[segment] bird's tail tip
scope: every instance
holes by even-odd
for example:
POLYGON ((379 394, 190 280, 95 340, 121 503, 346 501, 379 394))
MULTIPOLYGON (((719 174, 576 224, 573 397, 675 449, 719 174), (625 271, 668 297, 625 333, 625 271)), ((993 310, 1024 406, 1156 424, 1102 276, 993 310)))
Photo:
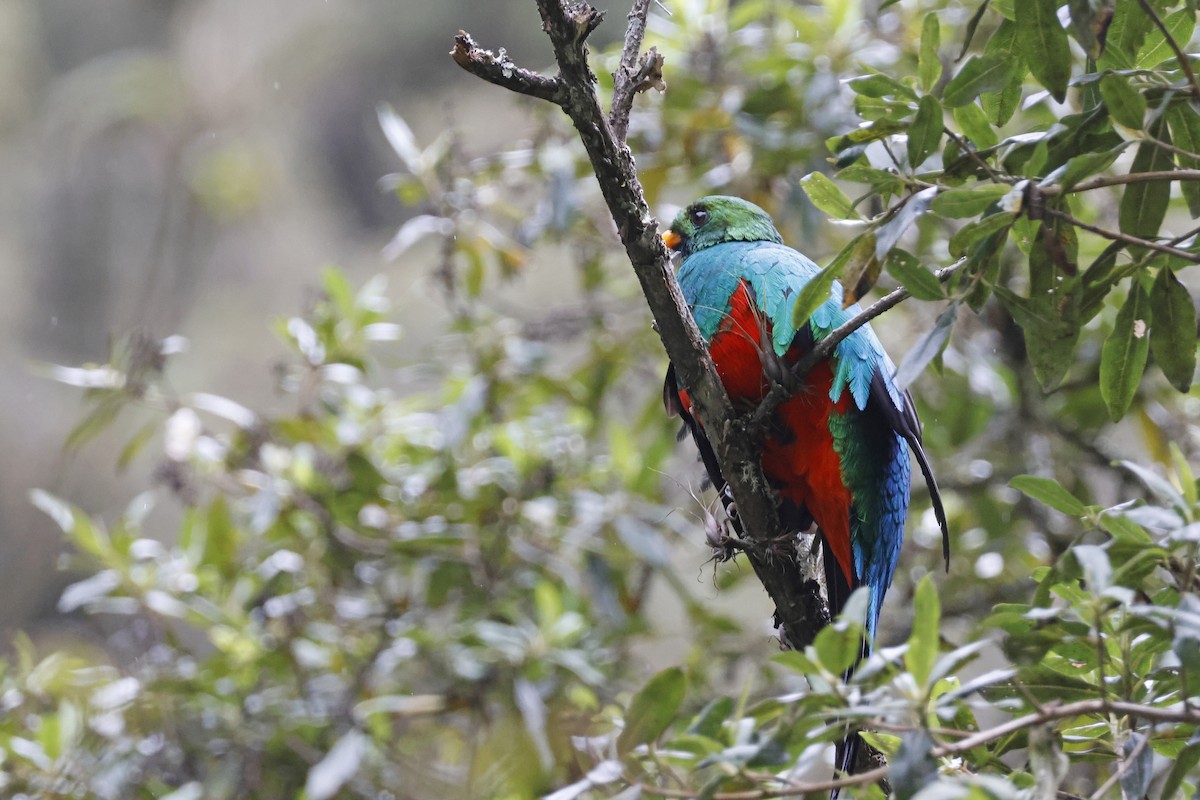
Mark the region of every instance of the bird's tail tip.
MULTIPOLYGON (((861 744, 861 740, 857 733, 851 732, 843 739, 837 743, 835 754, 835 779, 846 777, 854 773, 859 751, 861 744)), ((838 800, 840 793, 840 787, 836 787, 831 790, 830 800, 838 800)))

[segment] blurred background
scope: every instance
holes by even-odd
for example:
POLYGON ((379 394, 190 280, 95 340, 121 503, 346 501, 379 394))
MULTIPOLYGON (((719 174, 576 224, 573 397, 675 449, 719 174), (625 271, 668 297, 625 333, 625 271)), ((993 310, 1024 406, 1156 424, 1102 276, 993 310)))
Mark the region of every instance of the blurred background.
POLYGON ((0 5, 0 172, 4 175, 0 221, 0 266, 9 288, 3 295, 0 400, 4 410, 0 444, 10 464, 0 475, 0 622, 5 630, 35 627, 52 612, 63 576, 54 569, 63 539, 27 499, 31 487, 46 488, 104 516, 120 509, 141 477, 114 473, 116 438, 63 455, 63 442, 83 411, 78 391, 46 379, 38 364, 106 362, 111 338, 139 329, 159 337, 180 333, 190 341, 190 352, 171 373, 179 391, 206 388, 254 406, 270 404, 274 395, 269 367, 282 351, 269 323, 302 308, 321 268, 336 263, 356 282, 386 272, 408 333, 404 344, 415 361, 444 308, 424 269, 387 263, 380 250, 411 214, 379 180, 399 167, 377 121, 376 106, 390 103, 424 143, 454 127, 466 155, 495 151, 531 124, 516 99, 465 74, 447 56, 453 33, 463 26, 532 66, 549 60, 533 3, 398 0, 331 3, 321 0, 118 0, 81 4, 66 0, 5 0, 0 5))

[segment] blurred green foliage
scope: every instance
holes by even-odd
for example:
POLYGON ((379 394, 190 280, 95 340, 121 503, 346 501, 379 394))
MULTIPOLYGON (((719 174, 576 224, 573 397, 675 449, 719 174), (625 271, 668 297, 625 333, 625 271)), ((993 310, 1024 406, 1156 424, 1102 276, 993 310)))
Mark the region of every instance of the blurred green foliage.
MULTIPOLYGON (((92 410, 69 439, 76 447, 125 414, 142 424, 117 462, 157 453, 156 485, 110 523, 41 491, 32 499, 64 529, 79 579, 63 593, 59 610, 94 618, 101 641, 43 652, 22 640, 0 676, 0 781, 5 796, 80 798, 489 797, 784 796, 828 775, 828 749, 853 723, 889 758, 895 794, 933 798, 1180 797, 1197 790, 1200 617, 1196 401, 1189 393, 1195 358, 1193 187, 1197 158, 1195 81, 1139 0, 1069 4, 1064 17, 1042 0, 954 4, 674 0, 653 16, 647 40, 667 56, 667 93, 639 98, 629 136, 652 204, 714 192, 744 195, 772 210, 789 240, 836 267, 858 294, 902 284, 914 297, 882 321, 893 339, 915 339, 900 368, 916 388, 956 534, 951 574, 932 578, 940 555, 935 525, 917 508, 876 654, 844 682, 861 631, 842 619, 802 652, 779 653, 724 601, 700 602, 682 575, 696 573, 699 551, 676 546, 713 524, 704 501, 679 496, 700 474, 690 457, 674 458, 674 431, 659 407, 661 356, 576 140, 557 113, 532 108, 533 135, 496 154, 466 154, 453 134, 420 143, 399 116, 382 108, 381 125, 400 162, 388 183, 414 211, 387 249, 399 261, 423 252, 453 320, 432 359, 395 366, 403 334, 377 281, 355 290, 331 270, 311 308, 277 326, 289 355, 277 373, 281 407, 267 412, 207 393, 178 394, 166 377, 179 341, 125 340, 107 365, 54 369, 54 377, 84 389, 92 410), (551 308, 519 308, 506 300, 545 260, 555 264, 565 299, 551 308), (177 529, 162 530, 155 503, 177 513, 177 529), (944 288, 928 267, 961 264, 944 288), (683 644, 652 656, 656 637, 683 644)), ((1147 0, 1179 47, 1192 47, 1195 7, 1147 0)), ((722 590, 754 580, 737 562, 714 573, 722 590)), ((617 58, 597 55, 603 89, 617 58)), ((213 196, 242 193, 213 179, 213 196)), ((878 785, 845 792, 880 798, 878 785)))

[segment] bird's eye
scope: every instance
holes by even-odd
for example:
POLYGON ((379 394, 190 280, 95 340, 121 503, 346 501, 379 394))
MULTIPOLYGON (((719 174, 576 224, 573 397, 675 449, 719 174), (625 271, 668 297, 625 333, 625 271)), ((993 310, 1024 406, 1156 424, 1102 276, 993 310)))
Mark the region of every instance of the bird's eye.
POLYGON ((696 227, 701 227, 709 220, 709 212, 702 208, 692 209, 689 215, 691 223, 696 227))

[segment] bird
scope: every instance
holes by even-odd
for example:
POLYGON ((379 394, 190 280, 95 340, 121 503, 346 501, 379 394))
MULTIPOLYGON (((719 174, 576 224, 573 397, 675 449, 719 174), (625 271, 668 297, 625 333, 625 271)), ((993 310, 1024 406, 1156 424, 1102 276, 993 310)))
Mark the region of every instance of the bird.
MULTIPOLYGON (((835 346, 829 359, 817 363, 776 411, 761 444, 761 467, 775 494, 781 523, 789 534, 801 533, 816 523, 831 617, 838 615, 855 589, 867 587, 868 601, 859 661, 870 654, 885 597, 898 562, 910 498, 911 452, 922 471, 942 535, 944 559, 949 566, 949 529, 935 478, 922 444, 921 428, 910 393, 894 384, 894 366, 870 325, 862 325, 835 346)), ((843 288, 835 280, 828 298, 797 328, 792 313, 801 290, 822 268, 784 242, 767 211, 738 197, 714 195, 700 198, 681 210, 661 237, 668 249, 682 257, 676 278, 731 402, 740 409, 757 407, 775 383, 790 376, 790 369, 826 336, 861 311, 856 304, 843 308, 843 288)), ((667 369, 663 397, 668 413, 681 417, 697 446, 709 478, 730 507, 726 483, 703 425, 672 365, 667 369)), ((859 747, 859 738, 853 732, 838 744, 834 765, 843 775, 852 771, 859 747)))

